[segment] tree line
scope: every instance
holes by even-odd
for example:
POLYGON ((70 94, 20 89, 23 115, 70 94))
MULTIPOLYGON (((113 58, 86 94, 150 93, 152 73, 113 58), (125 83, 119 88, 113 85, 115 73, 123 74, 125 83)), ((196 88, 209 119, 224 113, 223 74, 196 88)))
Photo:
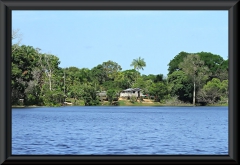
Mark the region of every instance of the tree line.
POLYGON ((122 67, 116 62, 110 60, 102 63, 92 68, 80 68, 72 66, 65 68, 59 67, 60 59, 54 55, 45 53, 41 53, 41 49, 17 43, 12 45, 12 60, 11 65, 12 69, 11 78, 11 97, 12 105, 16 105, 20 104, 19 99, 23 99, 23 105, 55 106, 61 105, 66 98, 72 98, 83 101, 85 105, 99 105, 101 102, 97 94, 100 91, 106 91, 110 102, 112 103, 113 98, 123 90, 129 88, 141 88, 144 95, 150 96, 157 102, 165 103, 174 99, 180 102, 185 103, 206 105, 218 103, 223 104, 228 104, 228 60, 224 60, 221 56, 213 54, 209 52, 203 52, 193 53, 181 52, 174 57, 168 64, 168 74, 166 78, 160 73, 156 75, 152 74, 146 75, 140 73, 147 65, 143 58, 139 57, 129 62, 129 66, 134 68, 127 70, 122 70, 122 67))

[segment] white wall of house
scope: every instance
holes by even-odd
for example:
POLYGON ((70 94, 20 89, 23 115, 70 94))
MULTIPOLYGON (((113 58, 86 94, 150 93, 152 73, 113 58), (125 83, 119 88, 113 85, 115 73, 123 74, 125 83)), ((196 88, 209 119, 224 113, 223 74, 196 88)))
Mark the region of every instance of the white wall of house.
MULTIPOLYGON (((130 96, 128 97, 134 96, 138 97, 138 91, 134 91, 136 92, 134 94, 133 91, 127 91, 129 92, 124 91, 120 93, 120 97, 126 97, 130 96)), ((141 91, 140 92, 140 96, 142 96, 143 95, 141 91)))

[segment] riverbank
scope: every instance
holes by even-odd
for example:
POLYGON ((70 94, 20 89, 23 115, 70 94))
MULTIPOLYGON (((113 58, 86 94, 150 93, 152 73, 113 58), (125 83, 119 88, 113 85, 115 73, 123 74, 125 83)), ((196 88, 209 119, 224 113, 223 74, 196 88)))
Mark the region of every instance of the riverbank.
MULTIPOLYGON (((114 105, 118 106, 188 106, 190 107, 194 105, 187 103, 173 103, 169 104, 165 103, 155 102, 153 100, 149 99, 143 99, 142 101, 138 100, 135 102, 130 102, 130 100, 123 99, 120 99, 114 103, 117 103, 114 105)), ((72 102, 72 105, 64 105, 67 106, 85 106, 83 100, 76 100, 69 99, 70 102, 72 102)), ((44 106, 30 105, 26 106, 22 105, 13 105, 12 108, 26 108, 43 107, 50 107, 48 106, 44 106)), ((109 105, 111 104, 107 101, 102 101, 104 102, 100 102, 99 106, 113 106, 113 105, 109 105)), ((208 106, 229 106, 226 104, 212 104, 210 105, 205 105, 208 106)), ((59 107, 57 106, 52 106, 55 107, 59 107)), ((201 105, 197 105, 195 106, 199 106, 201 105)))

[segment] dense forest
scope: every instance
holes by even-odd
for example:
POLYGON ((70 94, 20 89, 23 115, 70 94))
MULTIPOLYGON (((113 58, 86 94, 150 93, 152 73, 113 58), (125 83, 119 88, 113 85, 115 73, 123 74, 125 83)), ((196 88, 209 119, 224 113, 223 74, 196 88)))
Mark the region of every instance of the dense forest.
MULTIPOLYGON (((195 105, 228 104, 228 60, 224 60, 220 55, 213 54, 209 52, 197 52, 195 53, 181 52, 174 57, 168 64, 168 73, 166 77, 160 73, 156 75, 151 74, 145 75, 139 72, 147 66, 143 58, 139 57, 129 62, 129 66, 133 69, 126 70, 122 70, 121 66, 116 62, 110 60, 102 63, 92 68, 78 68, 73 66, 66 68, 59 67, 60 59, 56 56, 52 54, 41 53, 41 49, 26 45, 21 45, 17 41, 12 47, 12 60, 11 65, 12 69, 11 80, 11 88, 12 86, 11 97, 12 105, 27 105, 50 106, 60 106, 66 99, 74 100, 74 105, 102 105, 97 93, 100 91, 106 91, 110 106, 113 102, 113 98, 119 95, 122 90, 130 88, 140 88, 146 97, 160 103, 169 105, 177 103, 186 103, 195 105)), ((16 39, 13 34, 12 39, 16 39)))

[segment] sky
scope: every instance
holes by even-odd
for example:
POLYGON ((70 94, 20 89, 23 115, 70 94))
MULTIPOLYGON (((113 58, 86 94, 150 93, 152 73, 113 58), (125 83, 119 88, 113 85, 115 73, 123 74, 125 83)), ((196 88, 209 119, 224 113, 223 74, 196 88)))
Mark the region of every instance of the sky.
POLYGON ((146 63, 146 67, 141 70, 141 74, 162 74, 167 77, 168 71, 168 64, 174 57, 182 51, 193 53, 204 51, 219 55, 224 59, 228 59, 228 10, 207 10, 203 11, 195 10, 177 10, 140 10, 136 11, 126 10, 101 10, 103 11, 85 10, 48 11, 40 10, 12 10, 12 30, 18 29, 22 39, 20 45, 27 45, 42 49, 40 53, 48 53, 57 56, 61 62, 59 66, 63 68, 74 66, 80 68, 92 68, 109 60, 116 62, 122 67, 122 70, 133 69, 130 65, 133 60, 139 57, 143 58, 146 63))

